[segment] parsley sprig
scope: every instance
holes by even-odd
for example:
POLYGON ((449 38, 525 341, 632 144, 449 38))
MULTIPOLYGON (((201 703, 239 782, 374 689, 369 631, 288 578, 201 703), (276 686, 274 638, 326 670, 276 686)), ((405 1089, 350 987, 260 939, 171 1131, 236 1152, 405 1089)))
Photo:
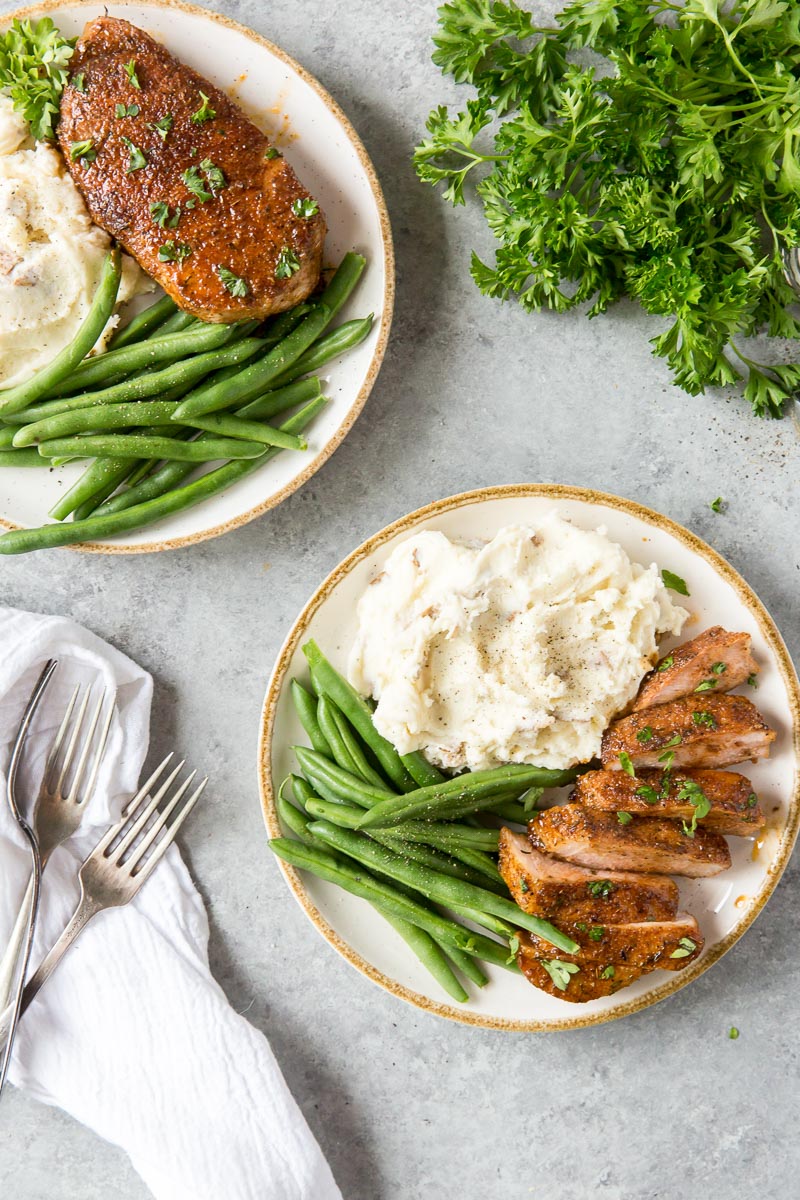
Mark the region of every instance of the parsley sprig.
POLYGON ((669 326, 651 340, 655 354, 666 359, 676 384, 695 396, 709 387, 744 383, 744 395, 759 416, 779 416, 800 384, 800 362, 766 366, 753 358, 744 341, 761 331, 778 338, 800 339, 800 320, 792 309, 795 294, 784 276, 783 248, 800 244, 800 138, 795 130, 800 93, 797 8, 784 0, 687 0, 679 6, 671 0, 574 0, 545 28, 511 0, 451 0, 440 8, 434 61, 458 82, 472 84, 477 93, 458 114, 440 106, 428 116, 427 135, 414 152, 417 172, 425 182, 444 185, 444 196, 455 205, 464 203, 467 184, 473 179, 497 245, 494 265, 473 254, 471 275, 487 296, 517 299, 524 309, 565 311, 585 304, 593 317, 627 294, 669 326), (604 57, 608 71, 586 62, 586 49, 604 57))
MULTIPOLYGON (((61 94, 67 82, 69 64, 77 39, 65 39, 50 17, 36 21, 15 19, 4 33, 0 34, 0 90, 7 91, 15 110, 21 114, 28 123, 33 137, 38 140, 51 140, 55 137, 54 127, 58 119, 61 94)), ((83 76, 76 76, 75 85, 80 79, 83 83, 83 76)))

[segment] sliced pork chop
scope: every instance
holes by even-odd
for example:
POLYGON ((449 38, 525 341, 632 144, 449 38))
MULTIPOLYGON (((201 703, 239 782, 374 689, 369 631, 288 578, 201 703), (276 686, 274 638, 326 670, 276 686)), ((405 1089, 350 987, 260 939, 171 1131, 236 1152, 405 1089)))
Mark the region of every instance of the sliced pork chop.
POLYGON ((625 811, 634 815, 672 818, 691 822, 701 801, 705 798, 711 806, 707 814, 698 819, 705 828, 729 836, 754 836, 765 824, 765 817, 750 780, 738 773, 712 770, 674 771, 669 772, 646 770, 638 772, 635 778, 622 771, 601 770, 588 772, 579 778, 569 799, 593 809, 611 812, 625 811))
MULTIPOLYGON (((583 964, 589 962, 618 964, 648 972, 656 968, 671 970, 681 970, 701 954, 704 941, 695 917, 682 913, 676 920, 661 922, 642 922, 614 925, 561 925, 560 929, 580 945, 580 950, 574 955, 558 953, 559 960, 583 964)), ((553 958, 553 946, 534 934, 528 934, 529 953, 541 959, 553 958)))
POLYGON ((679 822, 657 818, 634 817, 621 824, 617 814, 587 808, 580 804, 570 803, 547 810, 529 823, 529 836, 534 846, 544 852, 598 871, 611 870, 643 871, 648 873, 681 875, 693 878, 714 876, 731 865, 730 853, 725 838, 699 826, 691 837, 687 835, 679 822))
POLYGON ((578 964, 578 972, 571 974, 557 972, 557 964, 570 959, 557 951, 557 958, 549 957, 542 959, 532 949, 528 934, 521 932, 517 963, 530 984, 560 1000, 577 1003, 582 1003, 611 995, 634 982, 646 972, 639 968, 622 964, 602 963, 589 961, 578 964), (545 961, 550 965, 550 972, 545 965, 545 961), (552 973, 555 962, 555 979, 552 973), (562 986, 557 983, 556 979, 560 979, 562 986))
POLYGON ((698 688, 719 693, 730 691, 758 673, 759 668, 751 653, 751 639, 748 633, 731 633, 715 625, 661 659, 652 673, 644 679, 633 707, 635 711, 666 703, 680 697, 698 693, 698 688))
POLYGON ((623 769, 626 754, 635 768, 714 768, 768 757, 775 735, 750 700, 742 696, 705 694, 676 699, 669 703, 633 713, 613 723, 602 737, 602 765, 611 770, 623 769))
POLYGON ((669 921, 676 915, 678 904, 678 887, 672 880, 662 875, 636 874, 624 871, 595 871, 550 857, 534 847, 526 836, 504 828, 499 835, 500 870, 517 904, 526 912, 554 921, 561 927, 563 923, 607 924, 621 922, 652 921, 669 921))
POLYGON ((65 160, 95 222, 118 240, 183 309, 207 322, 226 322, 262 316, 288 309, 307 297, 318 283, 326 226, 319 207, 269 140, 222 91, 177 60, 147 33, 124 20, 106 16, 87 23, 70 63, 71 81, 62 94, 58 138, 65 160))

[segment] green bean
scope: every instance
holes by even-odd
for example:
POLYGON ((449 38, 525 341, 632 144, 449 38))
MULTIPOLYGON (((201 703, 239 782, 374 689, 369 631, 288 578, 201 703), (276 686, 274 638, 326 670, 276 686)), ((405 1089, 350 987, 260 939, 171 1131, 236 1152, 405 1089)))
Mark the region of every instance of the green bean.
MULTIPOLYGON (((365 781, 385 790, 389 787, 385 780, 370 764, 352 727, 338 708, 329 697, 321 696, 319 702, 320 723, 327 737, 326 725, 330 723, 337 732, 343 751, 341 760, 335 752, 333 757, 342 768, 351 771, 365 781)), ((334 748, 334 744, 331 740, 331 747, 334 748)))
POLYGON ((128 457, 121 457, 116 459, 107 459, 97 460, 88 466, 83 474, 54 505, 48 514, 55 520, 63 521, 73 512, 104 490, 108 496, 125 480, 137 461, 128 457))
POLYGON ((311 377, 283 388, 268 392, 235 411, 238 417, 255 420, 268 419, 294 406, 317 398, 322 395, 322 387, 318 377, 311 377))
POLYGON ((117 434, 53 439, 39 443, 39 453, 46 458, 67 455, 74 457, 117 457, 127 449, 134 458, 155 457, 177 461, 198 463, 230 459, 259 459, 264 450, 260 444, 222 438, 183 442, 164 437, 150 437, 138 434, 130 435, 117 434))
POLYGON ((406 769, 418 787, 423 787, 445 782, 446 777, 435 765, 431 763, 419 752, 414 752, 401 756, 401 760, 406 769))
POLYGON ((202 385, 189 394, 176 414, 174 419, 183 422, 192 417, 201 416, 253 399, 266 389, 275 377, 296 359, 318 336, 330 319, 329 311, 321 302, 284 340, 255 362, 242 371, 232 380, 202 385))
POLYGON ((309 822, 295 806, 282 795, 283 784, 276 799, 276 809, 282 825, 290 830, 303 844, 310 846, 320 845, 318 840, 309 833, 307 827, 309 822))
POLYGON ((522 825, 527 825, 530 820, 536 815, 537 809, 526 809, 521 803, 509 800, 501 804, 492 807, 491 811, 492 815, 497 817, 504 821, 508 821, 522 825))
MULTIPOLYGON (((498 848, 499 830, 475 829, 456 823, 411 821, 391 828, 390 836, 399 838, 405 842, 425 843, 452 855, 460 848, 494 851, 498 848)), ((344 803, 338 798, 330 803, 316 798, 313 815, 351 830, 356 829, 364 814, 363 808, 344 803)))
MULTIPOLYGON (((81 522, 57 523, 37 528, 9 531, 0 537, 0 554, 15 554, 89 541, 100 540, 150 525, 174 513, 182 511, 224 490, 274 457, 280 450, 273 448, 265 450, 257 459, 228 463, 175 490, 123 510, 101 515, 97 513, 81 522)), ((282 427, 289 432, 301 432, 326 403, 323 397, 311 402, 287 420, 282 427)))
POLYGON ((416 902, 363 870, 335 858, 329 852, 285 839, 272 839, 268 844, 276 856, 369 901, 427 931, 441 944, 452 945, 465 952, 501 966, 507 966, 508 949, 498 942, 469 930, 416 902))
POLYGON ((320 727, 317 712, 317 703, 314 697, 296 679, 292 679, 290 686, 290 692, 293 703, 301 724, 313 748, 319 753, 331 758, 331 748, 320 727))
POLYGON ((310 831, 334 849, 351 857, 369 867, 376 867, 392 878, 414 887, 430 900, 445 905, 455 904, 499 917, 532 932, 564 952, 573 954, 578 952, 577 944, 551 924, 522 910, 511 901, 486 889, 419 866, 391 853, 368 837, 336 827, 328 822, 316 821, 309 826, 310 831))
POLYGON ((165 321, 158 332, 157 336, 164 336, 168 334, 182 332, 187 329, 205 324, 187 312, 179 310, 165 321))
POLYGON ((42 458, 35 449, 25 449, 21 450, 0 450, 0 467, 46 467, 50 468, 54 465, 46 459, 42 458))
MULTIPOLYGON (((465 959, 472 965, 472 960, 453 948, 447 954, 429 933, 405 919, 376 907, 408 945, 422 964, 452 998, 461 1003, 467 1002, 469 997, 448 962, 448 956, 452 956, 454 962, 456 955, 465 959)), ((473 975, 485 977, 478 967, 473 975)))
POLYGON ((337 672, 324 656, 315 641, 311 640, 302 649, 308 661, 314 682, 320 694, 325 694, 334 702, 377 758, 383 770, 394 785, 407 793, 415 787, 414 782, 391 743, 380 735, 373 724, 372 712, 368 703, 344 677, 337 672))
POLYGON ((109 350, 121 348, 139 341, 148 336, 178 310, 177 306, 171 297, 165 295, 132 318, 124 328, 116 332, 109 343, 109 350))
POLYGON ((317 788, 323 787, 341 801, 356 804, 368 808, 387 799, 397 799, 396 794, 388 786, 378 787, 343 769, 336 763, 329 760, 307 747, 294 747, 295 754, 305 774, 317 788))
POLYGON ((453 857, 494 883, 501 886, 505 893, 507 889, 504 879, 497 866, 490 856, 482 851, 460 847, 453 847, 448 851, 453 857))
MULTIPOLYGON (((375 833, 370 836, 381 845, 407 862, 416 863, 427 869, 461 880, 479 887, 487 887, 488 883, 485 876, 437 850, 419 843, 407 843, 383 833, 375 833)), ((491 890, 497 890, 493 886, 491 890)))
POLYGON ((375 805, 362 821, 362 827, 387 827, 422 815, 432 818, 454 817, 481 810, 490 806, 493 799, 499 803, 508 797, 502 794, 512 788, 520 794, 532 786, 558 787, 572 782, 576 776, 575 770, 559 771, 520 764, 512 764, 501 767, 457 776, 447 782, 420 789, 375 805))
POLYGON ((121 276, 121 256, 119 250, 115 248, 106 256, 99 285, 88 313, 70 344, 63 349, 48 365, 37 372, 32 379, 0 393, 0 413, 5 416, 28 407, 46 394, 66 377, 89 352, 99 339, 113 312, 121 276))
POLYGON ((50 389, 49 396, 70 395, 104 386, 113 375, 128 377, 136 372, 162 365, 186 360, 192 355, 219 349, 233 340, 238 332, 237 326, 220 324, 202 325, 166 335, 160 331, 158 336, 94 356, 82 363, 58 389, 50 389))
POLYGON ((12 423, 24 425, 63 413, 100 405, 138 401, 151 396, 158 396, 174 388, 180 388, 182 395, 197 381, 219 367, 238 366, 254 356, 262 347, 261 340, 254 338, 248 338, 229 346, 199 354, 152 371, 138 374, 102 389, 51 400, 30 407, 12 417, 12 423))
POLYGON ((364 318, 348 321, 320 338, 284 372, 272 381, 274 387, 284 386, 304 375, 317 370, 328 362, 364 341, 372 329, 374 315, 371 314, 364 318))
POLYGON ((364 810, 344 803, 337 799, 328 800, 318 795, 312 791, 307 803, 307 809, 309 813, 320 819, 329 821, 344 828, 355 830, 364 810))
POLYGON ((317 702, 317 718, 319 726, 330 748, 330 755, 335 763, 344 770, 358 776, 359 772, 341 733, 340 727, 335 718, 331 701, 322 695, 317 702))
POLYGON ((113 430, 158 424, 162 425, 167 422, 179 402, 142 401, 126 404, 100 406, 68 411, 18 429, 14 441, 15 447, 25 447, 50 439, 96 430, 113 430))
POLYGON ((11 448, 18 429, 15 427, 10 426, 0 429, 0 448, 5 449, 11 448))
POLYGON ((186 423, 193 428, 217 435, 291 449, 307 450, 307 442, 302 438, 285 433, 271 425, 252 421, 243 420, 236 416, 216 413, 203 417, 193 417, 188 419, 186 423))
POLYGON ((504 938, 510 939, 518 934, 518 929, 509 922, 492 914, 451 903, 447 906, 452 912, 461 917, 504 938))
POLYGON ((324 290, 322 297, 323 302, 329 310, 332 318, 336 316, 353 291, 366 265, 366 258, 354 252, 347 252, 344 256, 334 274, 324 290))
POLYGON ((447 956, 458 969, 472 982, 481 988, 487 985, 489 980, 478 964, 476 959, 452 946, 445 945, 441 946, 447 956))
POLYGON ((292 774, 291 778, 293 794, 297 805, 306 811, 308 804, 318 799, 310 785, 303 777, 292 774))
POLYGON ((277 316, 268 325, 264 334, 265 340, 268 348, 272 348, 285 338, 299 324, 302 319, 312 311, 313 307, 312 303, 303 302, 277 316))

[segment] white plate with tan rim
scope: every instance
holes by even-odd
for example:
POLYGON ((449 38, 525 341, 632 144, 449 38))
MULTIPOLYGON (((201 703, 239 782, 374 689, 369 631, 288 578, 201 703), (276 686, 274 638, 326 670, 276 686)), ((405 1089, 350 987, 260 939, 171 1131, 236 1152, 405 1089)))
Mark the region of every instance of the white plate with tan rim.
MULTIPOLYGON (((375 324, 364 343, 324 368, 325 392, 332 402, 308 430, 309 451, 281 455, 222 494, 148 528, 78 549, 108 553, 141 553, 175 548, 217 536, 258 517, 303 485, 340 444, 361 411, 377 376, 389 334, 394 296, 394 266, 391 233, 383 195, 367 153, 346 117, 320 84, 277 47, 254 32, 218 14, 172 0, 150 0, 146 3, 78 4, 44 3, 0 15, 0 29, 17 17, 36 19, 48 14, 66 36, 77 36, 88 21, 104 12, 133 22, 164 43, 177 57, 227 91, 282 150, 306 186, 319 200, 328 223, 324 262, 334 266, 348 249, 366 256, 368 267, 338 321, 375 313, 375 324)), ((47 521, 47 511, 80 474, 80 466, 68 465, 55 471, 0 470, 0 526, 11 528, 37 526, 47 521)))
POLYGON ((420 529, 439 529, 451 537, 490 539, 503 525, 531 523, 551 509, 585 529, 603 528, 636 561, 666 567, 686 580, 691 595, 680 602, 692 612, 683 640, 712 624, 752 634, 754 654, 762 668, 757 691, 749 693, 778 735, 769 761, 735 768, 750 776, 767 813, 768 828, 758 841, 731 837, 732 868, 713 879, 679 881, 682 908, 697 916, 706 942, 701 958, 681 972, 656 971, 611 997, 578 1005, 555 999, 501 968, 489 967, 490 984, 480 990, 469 984, 470 1001, 461 1007, 448 999, 395 932, 366 902, 281 863, 288 885, 318 931, 353 965, 394 995, 440 1016, 486 1027, 515 1030, 555 1030, 597 1024, 635 1012, 670 995, 693 980, 732 947, 760 912, 783 872, 794 844, 800 818, 800 687, 785 646, 771 618, 749 586, 714 550, 676 523, 633 502, 602 493, 550 485, 520 485, 476 491, 442 500, 395 522, 361 545, 328 576, 302 611, 283 646, 266 693, 259 751, 260 785, 265 821, 270 838, 281 832, 274 804, 275 789, 296 766, 290 747, 307 741, 292 708, 288 685, 292 677, 307 678, 301 646, 312 637, 340 670, 344 670, 355 632, 355 608, 360 595, 382 566, 397 541, 420 529))

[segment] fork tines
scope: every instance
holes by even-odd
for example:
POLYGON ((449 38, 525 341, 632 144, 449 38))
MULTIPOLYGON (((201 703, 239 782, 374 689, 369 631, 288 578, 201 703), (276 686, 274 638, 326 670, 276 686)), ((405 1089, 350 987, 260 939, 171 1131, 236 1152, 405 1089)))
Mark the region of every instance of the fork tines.
POLYGON ((73 714, 82 691, 79 684, 73 692, 60 727, 58 731, 47 759, 42 785, 54 795, 61 796, 68 803, 79 803, 79 794, 85 773, 89 767, 89 778, 82 794, 84 798, 92 795, 108 738, 114 711, 113 697, 101 725, 100 720, 106 697, 106 690, 102 689, 89 721, 85 734, 84 727, 92 689, 90 685, 86 687, 73 722, 73 714), (67 795, 63 797, 63 788, 72 769, 77 750, 78 754, 67 795), (66 745, 62 759, 61 751, 66 741, 66 745))
POLYGON ((140 882, 149 874, 174 840, 182 824, 193 808, 206 786, 207 777, 203 779, 189 796, 184 800, 197 774, 194 770, 176 786, 171 796, 166 798, 185 765, 184 759, 174 767, 152 795, 151 790, 159 781, 172 758, 171 752, 152 773, 126 807, 120 821, 108 831, 91 856, 108 860, 140 882))

